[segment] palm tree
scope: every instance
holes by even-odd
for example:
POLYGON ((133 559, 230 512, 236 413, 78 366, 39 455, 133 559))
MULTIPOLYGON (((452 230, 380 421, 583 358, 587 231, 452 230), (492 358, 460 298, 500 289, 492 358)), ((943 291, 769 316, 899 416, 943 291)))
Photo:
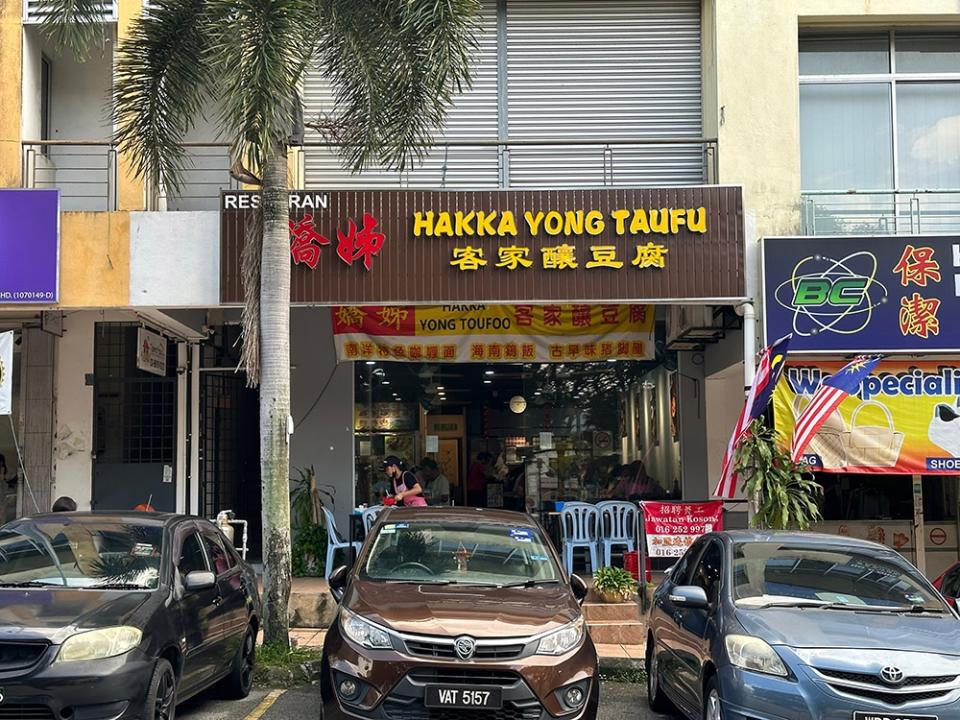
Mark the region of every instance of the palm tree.
MULTIPOLYGON (((434 131, 441 127, 452 96, 469 82, 470 55, 474 49, 480 0, 152 0, 118 49, 111 109, 119 151, 129 154, 135 173, 151 185, 176 191, 189 162, 180 141, 204 110, 217 106, 219 132, 230 141, 235 166, 262 180, 259 219, 248 231, 244 262, 245 289, 243 365, 250 383, 259 385, 266 609, 264 627, 266 641, 288 644, 288 605, 290 581, 289 418, 290 411, 289 348, 290 269, 287 192, 287 151, 299 106, 298 91, 306 68, 313 63, 321 68, 335 89, 334 115, 324 120, 344 149, 344 162, 356 172, 374 161, 399 171, 422 156, 434 131)), ((82 57, 100 37, 100 0, 40 0, 47 34, 53 41, 82 57)))

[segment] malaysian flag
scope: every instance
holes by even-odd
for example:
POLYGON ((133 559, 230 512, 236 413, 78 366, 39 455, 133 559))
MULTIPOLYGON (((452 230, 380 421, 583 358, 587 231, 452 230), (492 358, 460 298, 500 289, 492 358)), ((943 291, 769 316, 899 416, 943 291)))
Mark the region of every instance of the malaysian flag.
POLYGON ((792 336, 788 335, 765 349, 761 354, 752 385, 726 450, 723 460, 720 480, 714 492, 714 497, 729 499, 733 498, 736 492, 737 478, 734 469, 734 457, 735 449, 754 420, 763 413, 770 400, 774 389, 784 369, 789 343, 792 336))
POLYGON ((804 450, 830 415, 846 397, 857 392, 863 379, 869 375, 882 358, 878 356, 860 356, 822 383, 796 421, 791 450, 791 458, 798 463, 804 450))

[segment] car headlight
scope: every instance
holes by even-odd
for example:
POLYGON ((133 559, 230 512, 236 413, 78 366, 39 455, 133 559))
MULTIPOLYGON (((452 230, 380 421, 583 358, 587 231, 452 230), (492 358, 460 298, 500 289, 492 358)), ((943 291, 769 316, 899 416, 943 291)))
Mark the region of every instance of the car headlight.
POLYGON ((584 633, 584 621, 582 616, 567 625, 541 638, 538 645, 537 654, 544 655, 562 655, 579 645, 583 639, 584 633))
POLYGON ((78 633, 68 638, 62 645, 56 661, 87 661, 108 658, 123 654, 135 648, 140 644, 142 637, 142 631, 138 628, 127 626, 119 626, 108 628, 78 633))
POLYGON ((740 635, 728 635, 725 639, 726 650, 731 662, 734 666, 760 673, 786 677, 788 672, 780 657, 770 645, 761 639, 756 637, 740 635))
POLYGON ((341 627, 345 635, 353 642, 366 648, 377 649, 391 648, 392 644, 389 635, 383 630, 344 608, 341 612, 341 627))

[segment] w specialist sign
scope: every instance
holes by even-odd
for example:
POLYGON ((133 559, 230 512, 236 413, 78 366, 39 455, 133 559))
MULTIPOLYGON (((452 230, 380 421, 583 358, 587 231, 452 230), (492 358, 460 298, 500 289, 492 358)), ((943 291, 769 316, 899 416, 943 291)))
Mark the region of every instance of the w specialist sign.
POLYGON ((768 342, 792 332, 791 352, 908 352, 957 351, 960 347, 960 335, 955 329, 960 318, 960 236, 819 237, 767 237, 763 242, 765 329, 768 342))
POLYGON ((0 189, 0 304, 28 304, 46 305, 58 302, 59 236, 59 190, 0 189))

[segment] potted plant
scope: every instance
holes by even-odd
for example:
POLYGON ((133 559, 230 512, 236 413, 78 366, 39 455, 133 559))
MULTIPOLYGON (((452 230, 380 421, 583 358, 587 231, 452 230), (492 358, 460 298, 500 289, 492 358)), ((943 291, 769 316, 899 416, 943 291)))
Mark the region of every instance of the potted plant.
POLYGON ((601 567, 595 571, 593 589, 603 602, 614 603, 629 601, 636 591, 637 583, 630 573, 621 568, 609 567, 601 567))
POLYGON ((818 501, 823 489, 805 468, 792 460, 789 452, 778 445, 773 432, 760 417, 753 423, 737 448, 735 459, 735 471, 743 481, 746 494, 754 505, 755 512, 751 522, 752 526, 778 530, 793 529, 806 530, 822 518, 818 501))

